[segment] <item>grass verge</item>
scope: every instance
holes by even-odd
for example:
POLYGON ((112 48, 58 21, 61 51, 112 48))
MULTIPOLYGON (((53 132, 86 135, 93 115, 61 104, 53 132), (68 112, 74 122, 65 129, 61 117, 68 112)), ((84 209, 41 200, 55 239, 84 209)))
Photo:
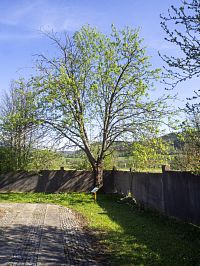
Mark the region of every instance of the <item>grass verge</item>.
POLYGON ((99 242, 106 246, 107 251, 109 254, 109 264, 112 265, 171 265, 182 266, 186 265, 191 266, 195 266, 200 265, 200 229, 199 227, 175 221, 150 211, 139 210, 136 206, 126 204, 125 200, 120 200, 119 196, 115 195, 98 195, 97 203, 94 203, 91 195, 82 193, 45 194, 41 193, 10 193, 6 194, 0 194, 0 202, 18 202, 41 203, 51 203, 63 205, 73 209, 81 213, 86 219, 90 228, 94 231, 99 242))

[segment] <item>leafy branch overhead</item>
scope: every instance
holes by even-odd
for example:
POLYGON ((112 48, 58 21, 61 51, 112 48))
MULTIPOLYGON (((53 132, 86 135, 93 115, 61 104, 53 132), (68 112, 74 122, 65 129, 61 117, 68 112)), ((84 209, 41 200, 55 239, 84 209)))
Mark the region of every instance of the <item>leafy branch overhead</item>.
MULTIPOLYGON (((164 61, 169 66, 165 68, 167 74, 164 80, 165 83, 173 88, 179 83, 188 79, 200 77, 200 0, 184 0, 179 8, 172 6, 168 11, 168 16, 161 15, 162 20, 161 25, 167 36, 165 39, 178 47, 180 52, 179 56, 174 56, 160 55, 164 61)), ((199 170, 199 140, 200 136, 199 132, 200 96, 200 88, 194 89, 194 94, 188 99, 193 101, 186 104, 185 114, 189 117, 183 125, 183 135, 185 135, 185 145, 183 153, 184 155, 180 160, 187 169, 188 164, 190 167, 199 170)))
MULTIPOLYGON (((178 7, 178 8, 172 5, 168 12, 168 16, 161 15, 162 20, 161 25, 167 36, 165 39, 178 47, 180 52, 180 56, 175 56, 161 55, 162 58, 167 64, 170 68, 166 69, 168 74, 169 74, 167 84, 170 84, 174 87, 180 82, 193 77, 199 77, 200 73, 200 4, 199 0, 185 0, 182 2, 182 6, 178 7), (171 78, 175 79, 171 82, 171 78)), ((198 92, 196 92, 198 95, 199 96, 198 92)))

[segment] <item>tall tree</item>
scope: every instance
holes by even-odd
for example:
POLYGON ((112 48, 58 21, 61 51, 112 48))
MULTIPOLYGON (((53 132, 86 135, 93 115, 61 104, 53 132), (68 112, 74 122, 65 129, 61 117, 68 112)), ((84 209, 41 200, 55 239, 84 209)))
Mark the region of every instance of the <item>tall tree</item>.
POLYGON ((7 162, 10 166, 10 170, 18 170, 24 169, 28 161, 34 138, 35 138, 35 131, 36 127, 34 124, 34 122, 36 111, 34 103, 33 93, 24 81, 20 80, 12 83, 10 91, 4 95, 0 110, 0 126, 1 138, 2 146, 6 149, 10 156, 7 156, 8 162, 7 162))
POLYGON ((155 100, 151 100, 148 93, 149 89, 153 87, 153 81, 158 78, 159 69, 152 69, 147 57, 137 30, 126 28, 119 31, 113 26, 110 36, 102 34, 95 29, 89 26, 85 26, 71 36, 67 35, 59 36, 53 33, 47 33, 47 35, 54 43, 58 50, 58 55, 53 58, 49 58, 44 55, 38 55, 38 67, 41 72, 40 76, 34 78, 33 82, 38 91, 39 107, 44 109, 42 121, 55 129, 59 134, 71 143, 84 151, 91 165, 95 175, 95 184, 99 186, 102 184, 103 162, 113 143, 121 137, 128 138, 130 135, 136 139, 139 139, 141 133, 153 129, 154 126, 160 122, 165 111, 165 96, 155 100), (91 142, 97 142, 100 144, 96 155, 92 152, 91 142))
MULTIPOLYGON (((162 59, 166 62, 169 68, 166 68, 168 74, 165 81, 168 85, 172 85, 172 88, 181 82, 195 77, 199 79, 200 73, 200 0, 184 0, 179 8, 172 6, 168 11, 168 16, 161 16, 162 21, 161 25, 167 35, 166 40, 176 45, 179 49, 180 55, 176 57, 175 56, 161 55, 162 59)), ((189 167, 190 169, 195 168, 199 170, 199 161, 198 157, 200 152, 199 142, 200 136, 198 121, 199 121, 200 105, 200 88, 198 88, 191 97, 194 101, 187 103, 185 113, 190 118, 186 120, 184 126, 183 126, 184 146, 182 153, 183 155, 181 161, 185 168, 189 167)))
MULTIPOLYGON (((168 78, 164 79, 166 83, 172 85, 173 88, 179 83, 193 77, 200 77, 200 0, 184 0, 179 8, 172 5, 168 11, 168 15, 166 16, 161 15, 161 25, 167 36, 165 40, 177 46, 180 52, 178 56, 160 55, 169 68, 166 68, 168 74, 168 78)), ((193 98, 200 99, 200 89, 198 88, 193 97, 193 98)), ((199 108, 200 104, 199 102, 193 104, 192 108, 199 108)))

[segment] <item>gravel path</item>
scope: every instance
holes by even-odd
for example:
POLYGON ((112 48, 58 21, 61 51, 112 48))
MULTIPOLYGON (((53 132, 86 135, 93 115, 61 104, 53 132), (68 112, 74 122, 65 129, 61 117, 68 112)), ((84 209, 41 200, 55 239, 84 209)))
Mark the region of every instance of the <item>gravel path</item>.
POLYGON ((0 203, 0 212, 3 214, 0 218, 0 265, 81 265, 100 265, 94 260, 95 254, 88 236, 82 228, 80 222, 75 215, 70 209, 60 206, 48 204, 28 204, 0 203))

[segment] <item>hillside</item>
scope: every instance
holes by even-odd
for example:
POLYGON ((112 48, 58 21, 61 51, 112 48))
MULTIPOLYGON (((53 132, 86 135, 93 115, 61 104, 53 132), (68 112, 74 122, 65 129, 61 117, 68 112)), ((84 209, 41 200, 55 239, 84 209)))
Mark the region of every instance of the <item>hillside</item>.
MULTIPOLYGON (((131 142, 119 141, 115 141, 112 146, 112 150, 115 152, 116 156, 121 157, 126 157, 131 155, 130 148, 130 147, 132 143, 131 142)), ((178 137, 177 133, 171 133, 161 136, 162 139, 169 144, 170 144, 177 150, 181 148, 182 146, 182 144, 178 137)), ((60 152, 69 158, 78 158, 81 156, 82 152, 81 150, 71 151, 73 150, 68 150, 60 152)), ((100 143, 98 142, 96 142, 92 144, 94 147, 100 145, 100 143)))

